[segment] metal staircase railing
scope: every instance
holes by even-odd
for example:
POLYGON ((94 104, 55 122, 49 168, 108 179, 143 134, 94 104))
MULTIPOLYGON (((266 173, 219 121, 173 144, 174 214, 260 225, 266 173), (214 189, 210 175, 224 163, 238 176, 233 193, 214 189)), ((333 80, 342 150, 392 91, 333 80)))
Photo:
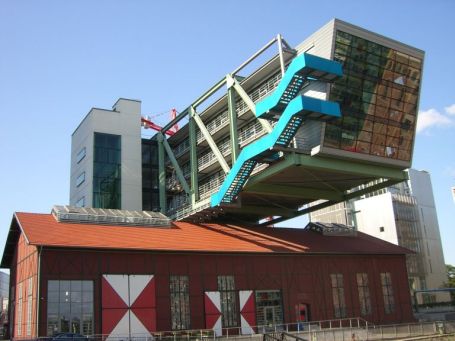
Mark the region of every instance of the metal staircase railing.
POLYGON ((338 103, 331 102, 304 96, 295 97, 305 83, 305 77, 309 76, 313 78, 318 76, 323 80, 332 80, 342 75, 341 65, 337 62, 306 54, 302 54, 292 61, 275 91, 268 97, 256 104, 256 116, 261 118, 279 115, 278 121, 271 133, 260 138, 251 144, 243 148, 238 158, 227 175, 218 193, 212 195, 211 206, 215 207, 224 203, 228 204, 235 200, 250 176, 257 162, 262 158, 274 154, 272 150, 275 145, 286 147, 294 136, 305 118, 320 119, 324 120, 341 115, 338 103))

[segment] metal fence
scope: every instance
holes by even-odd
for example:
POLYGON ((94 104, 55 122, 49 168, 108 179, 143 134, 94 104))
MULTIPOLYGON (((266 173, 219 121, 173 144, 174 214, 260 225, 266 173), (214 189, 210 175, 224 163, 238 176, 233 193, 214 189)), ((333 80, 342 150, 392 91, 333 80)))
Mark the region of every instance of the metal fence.
POLYGON ((386 325, 374 325, 360 318, 348 319, 332 320, 312 322, 256 326, 252 327, 247 334, 241 327, 235 328, 225 328, 217 331, 200 329, 196 330, 170 331, 157 332, 150 335, 138 334, 110 336, 106 335, 77 336, 70 338, 45 337, 32 340, 41 341, 203 341, 230 339, 237 341, 329 341, 394 340, 406 338, 451 334, 455 334, 455 321, 444 321, 386 325))

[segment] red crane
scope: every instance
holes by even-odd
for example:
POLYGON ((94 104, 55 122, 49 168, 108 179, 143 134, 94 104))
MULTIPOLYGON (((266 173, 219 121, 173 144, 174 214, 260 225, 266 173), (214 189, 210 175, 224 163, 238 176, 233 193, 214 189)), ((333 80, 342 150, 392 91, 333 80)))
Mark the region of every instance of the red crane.
MULTIPOLYGON (((161 131, 163 128, 160 126, 156 124, 149 119, 147 118, 141 117, 141 124, 144 128, 148 129, 149 128, 153 129, 157 131, 161 131)), ((178 130, 178 126, 176 123, 172 128, 166 131, 165 134, 170 136, 174 135, 177 131, 178 130)), ((172 109, 171 112, 171 119, 173 119, 176 117, 177 113, 176 109, 172 109)))

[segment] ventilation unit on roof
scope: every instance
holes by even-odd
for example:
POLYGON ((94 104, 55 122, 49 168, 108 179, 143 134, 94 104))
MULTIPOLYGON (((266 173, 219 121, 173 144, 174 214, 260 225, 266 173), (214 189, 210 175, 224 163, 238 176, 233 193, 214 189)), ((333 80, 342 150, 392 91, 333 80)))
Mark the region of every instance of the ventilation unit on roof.
POLYGON ((311 222, 304 228, 306 229, 314 231, 326 236, 357 236, 357 231, 352 226, 348 226, 343 224, 331 223, 311 222))
POLYGON ((87 224, 110 225, 135 226, 152 227, 171 227, 171 220, 163 214, 158 212, 142 211, 135 211, 111 209, 89 208, 83 208, 79 207, 55 205, 52 209, 52 214, 58 222, 78 223, 87 224))

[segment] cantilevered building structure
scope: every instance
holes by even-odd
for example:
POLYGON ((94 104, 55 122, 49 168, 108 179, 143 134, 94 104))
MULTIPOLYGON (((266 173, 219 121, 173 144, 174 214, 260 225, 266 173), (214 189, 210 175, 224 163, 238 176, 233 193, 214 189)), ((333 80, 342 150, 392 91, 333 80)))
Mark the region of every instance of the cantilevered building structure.
MULTIPOLYGON (((122 171, 98 172, 97 183, 103 187, 103 203, 109 203, 110 194, 123 204, 114 207, 141 210, 142 194, 139 184, 153 183, 159 200, 149 201, 147 209, 159 210, 174 219, 191 221, 232 220, 256 223, 265 217, 274 216, 266 224, 282 221, 405 180, 407 175, 402 171, 411 165, 422 67, 424 53, 420 50, 338 20, 333 20, 293 49, 279 35, 241 66, 229 73, 192 103, 158 133, 148 144, 154 144, 159 152, 155 171, 144 176, 140 167, 129 167, 124 163, 141 153, 140 131, 107 131, 104 123, 87 127, 86 123, 94 112, 90 112, 73 134, 71 200, 73 205, 85 198, 85 206, 110 207, 92 198, 101 190, 90 185, 93 173, 85 171, 100 163, 92 155, 77 163, 80 150, 94 150, 92 139, 82 137, 105 133, 118 136, 120 157, 115 159, 122 171), (278 45, 277 54, 250 74, 242 74, 243 69, 265 50, 278 45), (168 138, 164 133, 183 118, 189 121, 177 132, 168 138), (377 179, 382 180, 357 192, 353 189, 377 179), (85 191, 77 179, 84 172, 87 177, 85 191), (136 197, 126 204, 120 197, 136 197), (306 205, 320 199, 324 202, 310 206, 306 205), (131 152, 131 137, 137 141, 131 152), (114 173, 117 185, 110 185, 114 173), (227 88, 225 94, 219 97, 219 93, 227 88)), ((138 112, 130 114, 139 126, 138 112)), ((118 116, 116 108, 107 115, 118 116)))
POLYGON ((102 339, 142 337, 194 337, 192 333, 177 334, 177 330, 198 329, 197 337, 260 333, 273 329, 298 331, 308 321, 337 319, 339 327, 353 324, 347 317, 359 317, 378 324, 413 321, 406 267, 406 256, 409 250, 340 225, 311 223, 304 229, 273 229, 266 226, 401 182, 407 178, 404 170, 411 165, 423 58, 422 51, 338 20, 333 20, 293 49, 279 34, 238 68, 224 76, 165 126, 158 127, 141 115, 141 101, 119 99, 110 110, 92 108, 72 135, 70 206, 55 206, 50 214, 14 213, 0 266, 11 269, 10 333, 13 339, 49 336, 63 332, 101 335, 102 339), (151 139, 141 140, 140 122, 160 131, 151 139), (257 66, 258 56, 277 46, 276 55, 257 66), (245 74, 245 66, 255 70, 245 74), (171 131, 178 122, 180 129, 171 131))

